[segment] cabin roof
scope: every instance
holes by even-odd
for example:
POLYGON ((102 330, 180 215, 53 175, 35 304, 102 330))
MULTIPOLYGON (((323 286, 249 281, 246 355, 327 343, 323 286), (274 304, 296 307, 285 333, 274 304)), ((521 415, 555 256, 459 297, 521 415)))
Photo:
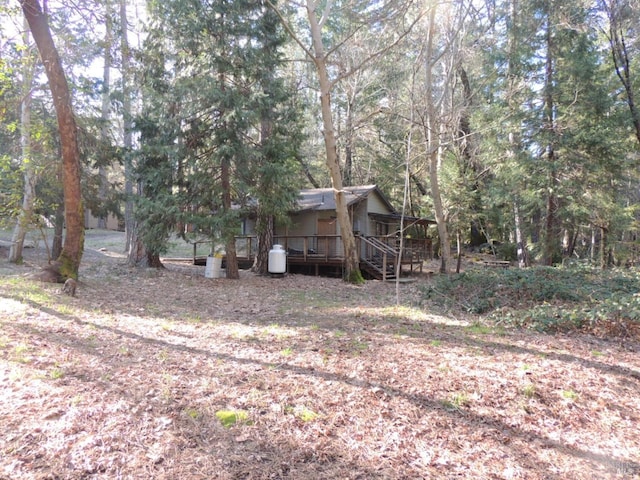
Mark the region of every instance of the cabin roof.
MULTIPOLYGON (((377 220, 386 223, 399 223, 402 217, 394 208, 385 196, 376 185, 365 185, 361 186, 352 186, 343 188, 348 206, 354 205, 368 198, 374 191, 387 209, 388 213, 375 213, 369 212, 368 215, 377 220)), ((334 192, 333 188, 314 188, 300 190, 296 212, 301 213, 311 211, 332 211, 336 210, 334 192)), ((426 226, 436 224, 434 220, 423 218, 404 215, 405 224, 414 224, 426 226)))
MULTIPOLYGON (((317 211, 324 210, 335 210, 336 206, 333 188, 316 188, 312 189, 305 189, 301 190, 298 198, 298 212, 309 211, 313 210, 317 211)), ((396 211, 376 185, 365 185, 363 186, 356 186, 344 187, 342 191, 344 192, 346 199, 347 205, 350 206, 366 199, 372 192, 376 193, 391 213, 396 211)))

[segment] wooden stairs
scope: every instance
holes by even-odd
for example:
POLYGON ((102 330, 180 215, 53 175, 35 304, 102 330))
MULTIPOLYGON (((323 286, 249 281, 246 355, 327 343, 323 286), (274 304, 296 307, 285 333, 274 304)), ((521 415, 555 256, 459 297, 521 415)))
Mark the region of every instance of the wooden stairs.
POLYGON ((399 254, 397 250, 376 238, 363 236, 360 237, 366 246, 364 254, 361 254, 360 263, 360 268, 369 275, 374 278, 382 280, 396 279, 396 265, 399 258, 399 254))

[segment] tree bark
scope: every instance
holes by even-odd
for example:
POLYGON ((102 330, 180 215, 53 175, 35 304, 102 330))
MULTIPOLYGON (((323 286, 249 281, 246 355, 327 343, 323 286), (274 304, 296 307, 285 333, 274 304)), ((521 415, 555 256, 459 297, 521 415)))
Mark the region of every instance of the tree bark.
POLYGON ((316 3, 311 0, 307 0, 306 6, 311 33, 314 55, 313 59, 318 75, 320 90, 321 109, 323 124, 323 132, 326 154, 326 164, 329 171, 335 198, 337 218, 343 245, 345 267, 344 280, 353 283, 363 283, 363 278, 359 266, 359 259, 346 200, 343 189, 343 180, 338 158, 334 126, 331 107, 331 92, 332 88, 327 67, 327 60, 323 45, 321 28, 316 11, 316 3))
POLYGON ((473 106, 473 93, 468 75, 466 70, 462 65, 458 65, 457 70, 463 90, 463 108, 459 118, 456 142, 462 158, 464 173, 466 173, 470 170, 473 172, 474 180, 470 190, 472 201, 470 208, 472 216, 469 229, 470 245, 475 247, 479 246, 488 241, 486 237, 482 232, 482 227, 479 217, 482 211, 482 190, 480 186, 476 157, 476 151, 474 138, 471 125, 470 111, 473 106))
MULTIPOLYGON (((124 165, 125 173, 125 207, 124 218, 126 238, 125 250, 128 254, 128 263, 135 265, 142 258, 139 254, 142 247, 137 236, 137 228, 134 213, 134 178, 131 152, 133 141, 132 137, 131 104, 131 82, 130 51, 128 37, 128 31, 127 4, 126 0, 120 0, 120 8, 121 40, 120 47, 122 67, 123 121, 124 165)), ((140 190, 140 184, 137 189, 140 190)))
POLYGON ((256 256, 252 270, 256 273, 263 275, 268 274, 268 262, 269 252, 272 246, 274 231, 274 222, 273 216, 263 214, 259 211, 258 213, 256 229, 257 233, 257 240, 258 244, 257 249, 256 256))
POLYGON ((65 211, 66 234, 62 252, 59 258, 61 276, 65 278, 77 278, 84 247, 84 219, 81 195, 81 170, 80 157, 77 139, 77 128, 72 106, 72 99, 59 56, 51 35, 47 21, 38 0, 20 0, 21 6, 30 28, 45 68, 56 112, 62 152, 64 201, 65 211))
MULTIPOLYGON (((110 74, 112 62, 111 50, 113 41, 112 32, 113 28, 112 23, 112 9, 110 0, 106 0, 105 5, 106 10, 104 55, 103 78, 103 83, 101 111, 101 119, 102 123, 101 132, 101 142, 106 146, 109 142, 109 129, 108 125, 109 119, 110 95, 110 74)), ((108 184, 106 168, 101 162, 98 173, 99 182, 98 198, 103 206, 107 199, 108 184)), ((98 222, 97 227, 100 229, 107 229, 108 212, 101 210, 98 216, 98 222)))
POLYGON ((525 268, 530 266, 530 262, 526 244, 526 241, 522 231, 522 220, 518 202, 518 198, 513 201, 514 220, 515 226, 515 234, 517 250, 517 259, 519 268, 525 268))
MULTIPOLYGON (((513 207, 514 223, 518 265, 520 269, 530 266, 530 261, 527 248, 526 239, 523 230, 522 216, 520 210, 520 197, 518 192, 515 190, 511 192, 513 198, 512 203, 513 207)), ((508 71, 509 101, 508 103, 509 115, 515 118, 520 105, 515 99, 514 91, 515 89, 514 85, 517 78, 516 66, 516 62, 515 58, 517 50, 519 38, 512 27, 508 33, 508 43, 509 56, 508 71)), ((521 148, 520 130, 517 126, 510 124, 508 135, 508 149, 506 153, 509 161, 515 165, 518 160, 518 153, 521 148)), ((516 25, 518 22, 518 0, 511 0, 509 7, 510 7, 511 25, 516 25)))
POLYGON ((58 258, 62 252, 63 243, 64 225, 64 206, 61 202, 56 209, 55 215, 54 226, 54 232, 51 250, 51 254, 52 258, 58 258))
POLYGON ((353 159, 354 151, 353 153, 354 145, 354 120, 353 120, 355 105, 355 94, 350 94, 347 105, 345 132, 345 154, 343 182, 345 186, 353 186, 353 159))
POLYGON ((607 268, 607 253, 606 255, 607 247, 607 228, 600 226, 600 243, 599 258, 600 268, 604 270, 607 268))
POLYGON ((429 29, 427 41, 425 63, 426 61, 426 74, 425 83, 426 87, 427 115, 425 127, 425 135, 429 150, 428 156, 429 160, 429 176, 435 214, 440 242, 441 264, 440 273, 448 273, 451 265, 451 248, 446 216, 440 190, 439 171, 442 151, 440 139, 442 127, 439 117, 440 113, 437 109, 433 94, 433 68, 431 63, 434 53, 436 5, 431 7, 429 22, 429 29))
POLYGON ((548 164, 548 174, 545 226, 544 251, 543 256, 544 264, 550 266, 554 263, 554 259, 559 243, 556 226, 557 220, 558 201, 556 191, 558 183, 556 163, 555 141, 556 131, 554 105, 555 101, 553 85, 554 69, 554 50, 551 21, 551 12, 547 12, 548 17, 546 28, 546 55, 544 99, 545 105, 545 126, 549 136, 546 155, 548 164))
POLYGON ((320 183, 316 180, 310 170, 309 166, 306 164, 302 158, 298 157, 297 160, 299 164, 300 164, 307 179, 314 188, 321 188, 321 187, 320 183))
MULTIPOLYGON (((235 239, 233 232, 227 225, 223 229, 225 245, 226 267, 226 279, 238 279, 239 275, 235 239)), ((230 214, 232 208, 230 174, 230 159, 223 158, 221 164, 221 176, 222 198, 223 208, 225 214, 230 214)))
MULTIPOLYGON (((264 275, 268 273, 269 252, 273 244, 274 228, 274 218, 272 212, 266 212, 262 204, 258 204, 256 225, 257 241, 258 242, 256 256, 252 267, 252 271, 261 275, 264 275)), ((262 113, 260 138, 260 142, 264 157, 263 161, 267 162, 270 160, 266 156, 267 146, 273 134, 273 123, 271 119, 272 108, 268 107, 262 113)), ((268 72, 266 81, 273 80, 268 72)), ((260 189, 262 180, 258 180, 260 189)), ((247 252, 249 256, 252 252, 247 252)))
POLYGON ((134 207, 134 197, 142 195, 142 182, 134 182, 133 166, 131 155, 131 151, 133 144, 132 127, 130 49, 128 38, 128 28, 127 5, 126 0, 119 0, 119 12, 121 29, 120 40, 121 66, 123 105, 123 121, 124 166, 125 184, 125 212, 124 217, 126 241, 125 248, 127 255, 127 264, 134 267, 154 267, 159 268, 163 267, 158 256, 154 256, 148 253, 138 231, 139 228, 135 218, 134 207), (134 183, 136 188, 134 192, 134 183))

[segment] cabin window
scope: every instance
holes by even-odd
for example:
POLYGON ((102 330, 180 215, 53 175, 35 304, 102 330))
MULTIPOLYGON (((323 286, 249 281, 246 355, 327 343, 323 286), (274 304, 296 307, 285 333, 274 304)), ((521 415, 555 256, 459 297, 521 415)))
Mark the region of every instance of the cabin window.
POLYGON ((385 223, 377 222, 375 222, 375 232, 376 236, 383 236, 388 235, 389 231, 389 225, 385 223))

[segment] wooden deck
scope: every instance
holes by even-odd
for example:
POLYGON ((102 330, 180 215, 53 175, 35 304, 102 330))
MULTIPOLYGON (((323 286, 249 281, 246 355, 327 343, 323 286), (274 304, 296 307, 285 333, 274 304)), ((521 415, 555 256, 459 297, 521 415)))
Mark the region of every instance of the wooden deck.
MULTIPOLYGON (((385 279, 394 278, 398 261, 411 272, 415 270, 422 271, 423 262, 432 258, 432 247, 430 239, 404 238, 403 243, 403 254, 401 260, 398 255, 400 239, 396 237, 376 236, 360 236, 356 235, 356 247, 360 255, 360 266, 362 273, 371 278, 385 279)), ((289 272, 317 275, 342 276, 344 261, 342 242, 340 235, 316 235, 310 236, 296 235, 274 236, 273 243, 282 245, 287 254, 287 268, 289 272)), ((253 263, 257 250, 257 240, 255 236, 237 236, 236 241, 236 251, 240 268, 249 268, 253 263)), ((193 264, 205 265, 207 256, 197 256, 197 244, 194 244, 193 264)))

